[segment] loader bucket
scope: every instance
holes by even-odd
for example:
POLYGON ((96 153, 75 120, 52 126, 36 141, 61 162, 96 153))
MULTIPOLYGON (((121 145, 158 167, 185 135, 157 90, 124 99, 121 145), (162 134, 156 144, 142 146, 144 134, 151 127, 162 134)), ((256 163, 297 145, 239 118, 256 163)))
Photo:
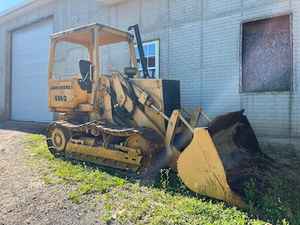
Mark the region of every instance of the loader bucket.
POLYGON ((246 194, 245 189, 250 182, 254 182, 258 190, 262 191, 266 186, 266 178, 274 166, 274 162, 261 151, 255 134, 243 110, 236 112, 228 113, 216 118, 209 124, 208 129, 200 128, 195 128, 191 142, 186 148, 182 150, 177 163, 178 174, 186 186, 193 191, 214 198, 225 201, 231 204, 242 207, 244 206, 243 200, 246 194))
POLYGON ((194 131, 194 135, 191 143, 183 152, 180 156, 177 162, 178 175, 182 180, 187 187, 193 191, 216 199, 223 200, 231 204, 236 205, 242 207, 244 204, 240 197, 233 192, 230 188, 227 182, 226 176, 223 164, 219 156, 215 146, 209 133, 206 129, 200 128, 196 128, 194 131))

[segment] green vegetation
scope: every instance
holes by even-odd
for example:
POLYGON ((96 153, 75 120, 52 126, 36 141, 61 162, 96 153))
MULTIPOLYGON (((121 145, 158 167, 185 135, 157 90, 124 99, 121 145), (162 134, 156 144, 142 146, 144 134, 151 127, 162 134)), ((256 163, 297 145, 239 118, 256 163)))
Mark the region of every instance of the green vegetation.
POLYGON ((285 225, 289 224, 294 225, 300 225, 300 193, 299 186, 296 184, 291 182, 284 177, 274 177, 272 180, 272 184, 270 188, 264 193, 259 193, 253 186, 249 185, 246 190, 247 196, 248 209, 249 213, 253 215, 257 215, 261 218, 269 221, 273 224, 281 224, 285 225))
POLYGON ((179 179, 168 170, 163 171, 159 180, 155 185, 149 186, 142 185, 137 181, 127 179, 119 174, 115 175, 109 170, 102 170, 89 167, 84 164, 74 163, 56 159, 48 152, 44 137, 39 135, 28 135, 25 139, 25 144, 29 157, 29 163, 39 171, 45 183, 51 185, 64 185, 68 191, 68 198, 75 203, 79 204, 84 201, 86 197, 92 195, 103 204, 100 221, 106 221, 108 225, 115 221, 118 224, 122 224, 177 225, 191 225, 195 224, 208 225, 235 225, 261 225, 267 223, 254 219, 258 217, 275 224, 289 225, 300 224, 300 219, 296 212, 300 207, 298 198, 287 193, 286 184, 280 184, 276 183, 276 188, 272 189, 263 196, 257 194, 254 188, 249 185, 247 192, 247 197, 249 204, 248 213, 228 206, 223 203, 198 196, 190 192, 180 183, 179 179), (277 197, 282 195, 285 197, 277 197))
POLYGON ((93 170, 85 166, 79 164, 75 165, 70 162, 59 160, 54 158, 49 152, 46 145, 45 140, 42 136, 36 135, 31 135, 26 138, 27 149, 30 150, 31 156, 33 159, 38 160, 34 165, 43 165, 45 168, 40 168, 44 178, 45 183, 50 184, 65 184, 74 185, 75 189, 69 192, 69 197, 73 202, 80 203, 81 197, 87 194, 94 193, 105 193, 114 187, 122 186, 127 182, 123 179, 119 178, 115 176, 111 176, 98 170, 93 170), (41 163, 41 160, 47 160, 45 161, 41 163))
POLYGON ((137 184, 133 184, 131 185, 127 185, 127 189, 117 189, 113 190, 105 196, 105 212, 102 218, 107 221, 116 220, 122 224, 138 224, 165 225, 184 224, 188 225, 205 224, 215 225, 224 224, 232 225, 247 224, 266 224, 259 221, 250 220, 246 214, 234 208, 229 208, 220 203, 214 203, 210 201, 205 201, 192 197, 188 197, 178 194, 174 194, 163 191, 159 189, 141 187, 137 184))

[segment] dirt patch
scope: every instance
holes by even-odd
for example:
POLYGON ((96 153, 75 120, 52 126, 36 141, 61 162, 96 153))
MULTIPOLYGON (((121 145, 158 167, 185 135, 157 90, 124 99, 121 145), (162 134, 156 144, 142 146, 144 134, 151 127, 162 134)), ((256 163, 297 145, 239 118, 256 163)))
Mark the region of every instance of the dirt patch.
POLYGON ((80 205, 75 204, 67 199, 66 191, 63 186, 58 185, 50 186, 44 184, 39 175, 38 171, 34 171, 27 163, 22 142, 25 133, 13 130, 0 129, 0 197, 0 225, 7 225, 40 224, 97 224, 98 215, 94 206, 92 211, 89 206, 93 201, 93 198, 80 205))

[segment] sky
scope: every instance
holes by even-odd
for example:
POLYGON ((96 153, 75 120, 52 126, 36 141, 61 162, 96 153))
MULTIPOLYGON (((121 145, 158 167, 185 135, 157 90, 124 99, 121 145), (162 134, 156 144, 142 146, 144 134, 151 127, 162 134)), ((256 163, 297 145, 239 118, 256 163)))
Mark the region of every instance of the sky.
POLYGON ((2 12, 16 5, 22 3, 20 2, 24 2, 24 0, 0 0, 0 12, 2 12))

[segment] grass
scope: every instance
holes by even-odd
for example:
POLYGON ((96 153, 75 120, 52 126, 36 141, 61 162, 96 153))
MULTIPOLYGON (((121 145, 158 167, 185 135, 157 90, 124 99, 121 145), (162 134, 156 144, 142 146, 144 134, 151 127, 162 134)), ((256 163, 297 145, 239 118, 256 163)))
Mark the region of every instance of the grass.
POLYGON ((178 225, 228 225, 261 225, 267 223, 257 219, 259 217, 274 224, 283 225, 294 225, 300 224, 299 212, 300 207, 299 202, 299 196, 293 196, 290 192, 286 193, 288 185, 283 183, 279 185, 276 180, 275 187, 263 195, 256 193, 254 188, 249 185, 247 192, 247 198, 249 205, 248 211, 242 211, 218 201, 214 201, 206 198, 200 197, 188 191, 180 182, 178 178, 167 170, 163 171, 159 180, 154 186, 145 186, 136 181, 129 180, 122 176, 116 176, 108 170, 102 170, 89 167, 84 164, 75 164, 55 158, 48 152, 44 137, 39 135, 28 135, 25 139, 25 144, 29 157, 30 164, 39 170, 45 183, 49 185, 64 185, 68 190, 68 198, 75 203, 79 204, 85 201, 85 197, 93 195, 104 205, 99 220, 108 224, 121 224, 178 225))
POLYGON ((205 201, 192 197, 188 197, 177 194, 173 194, 156 189, 145 187, 141 187, 137 184, 127 185, 127 189, 116 189, 112 191, 105 196, 106 208, 105 212, 102 217, 105 221, 116 221, 122 224, 135 224, 139 225, 146 224, 153 225, 194 224, 217 224, 215 225, 224 224, 232 225, 247 224, 266 224, 260 221, 251 220, 245 213, 233 208, 225 207, 225 205, 220 203, 217 204, 210 201, 205 201))
POLYGON ((28 135, 25 141, 31 157, 31 159, 39 161, 31 161, 31 165, 39 166, 43 165, 43 168, 40 168, 42 173, 44 182, 47 184, 68 184, 76 187, 73 190, 69 192, 69 199, 76 203, 80 203, 82 196, 92 193, 104 193, 108 192, 111 188, 121 186, 127 182, 124 179, 109 175, 109 174, 101 172, 100 170, 94 170, 83 165, 77 164, 73 164, 70 162, 60 160, 53 157, 48 151, 43 137, 38 135, 28 135))
POLYGON ((254 187, 249 186, 246 191, 247 192, 248 210, 252 215, 259 215, 263 219, 267 220, 274 224, 291 224, 300 225, 300 189, 299 185, 291 183, 290 181, 283 177, 274 177, 272 181, 271 187, 264 193, 258 193, 254 187))

